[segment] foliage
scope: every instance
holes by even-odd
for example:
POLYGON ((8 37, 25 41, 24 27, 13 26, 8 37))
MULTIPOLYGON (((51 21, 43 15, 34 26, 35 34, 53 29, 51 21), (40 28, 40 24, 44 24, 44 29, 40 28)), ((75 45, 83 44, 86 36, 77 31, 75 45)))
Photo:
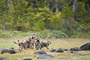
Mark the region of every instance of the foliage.
POLYGON ((77 27, 78 29, 77 25, 78 23, 74 20, 73 16, 74 18, 74 14, 72 12, 71 7, 69 8, 64 8, 62 12, 62 18, 64 22, 63 25, 63 31, 69 35, 72 35, 75 31, 77 27))
POLYGON ((43 30, 45 31, 37 32, 33 31, 33 32, 32 31, 26 32, 14 31, 7 31, 9 32, 5 31, 0 31, 1 34, 0 35, 1 38, 5 38, 16 37, 20 37, 31 36, 32 32, 33 33, 36 33, 37 36, 41 36, 40 37, 45 39, 45 38, 49 39, 54 38, 67 38, 69 36, 67 35, 63 32, 58 30, 43 30))
MULTIPOLYGON (((78 32, 82 33, 82 34, 86 33, 90 31, 90 0, 78 0, 77 3, 77 14, 72 12, 72 9, 74 4, 74 0, 66 0, 68 1, 64 0, 21 0, 23 1, 19 0, 0 0, 0 30, 5 30, 14 31, 18 30, 21 31, 34 31, 41 32, 47 29, 51 30, 55 30, 56 32, 58 31, 62 31, 67 35, 70 37, 73 35, 78 34, 78 32), (13 3, 10 3, 11 2, 13 3)), ((59 36, 55 36, 56 39, 59 36)), ((61 35, 61 32, 57 32, 60 33, 61 35)), ((58 33, 57 35, 59 35, 58 33)))

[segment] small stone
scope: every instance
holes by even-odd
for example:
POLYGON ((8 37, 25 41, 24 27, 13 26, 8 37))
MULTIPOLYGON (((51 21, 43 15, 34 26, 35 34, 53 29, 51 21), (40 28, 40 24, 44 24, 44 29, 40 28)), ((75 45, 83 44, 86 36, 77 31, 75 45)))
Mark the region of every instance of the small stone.
POLYGON ((0 57, 0 60, 5 60, 5 58, 0 57))
POLYGON ((25 60, 33 60, 30 58, 24 58, 26 59, 22 59, 25 60))
POLYGON ((8 49, 2 49, 1 52, 1 54, 8 53, 8 49))
POLYGON ((68 51, 68 49, 64 49, 64 51, 68 51))
POLYGON ((60 48, 56 49, 56 52, 62 52, 64 51, 60 48))
POLYGON ((37 50, 37 51, 33 53, 35 54, 46 54, 46 52, 42 50, 37 50))
POLYGON ((42 54, 40 55, 39 55, 37 59, 44 59, 53 58, 53 56, 46 54, 42 54))
POLYGON ((9 49, 8 53, 12 54, 16 53, 14 49, 9 49))
POLYGON ((50 51, 51 52, 55 52, 57 50, 52 48, 50 51))
POLYGON ((75 48, 71 48, 70 51, 80 51, 82 50, 78 47, 73 47, 75 48))

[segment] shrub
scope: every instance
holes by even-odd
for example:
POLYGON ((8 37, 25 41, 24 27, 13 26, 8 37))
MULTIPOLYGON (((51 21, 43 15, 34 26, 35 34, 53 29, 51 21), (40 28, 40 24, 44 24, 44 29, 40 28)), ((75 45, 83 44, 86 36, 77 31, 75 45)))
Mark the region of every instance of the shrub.
POLYGON ((45 30, 41 32, 36 32, 37 36, 40 36, 41 38, 45 38, 49 39, 54 38, 67 38, 69 36, 67 35, 63 32, 59 30, 45 30))
POLYGON ((52 36, 54 36, 56 38, 67 38, 69 36, 67 34, 59 30, 53 30, 52 32, 52 36))

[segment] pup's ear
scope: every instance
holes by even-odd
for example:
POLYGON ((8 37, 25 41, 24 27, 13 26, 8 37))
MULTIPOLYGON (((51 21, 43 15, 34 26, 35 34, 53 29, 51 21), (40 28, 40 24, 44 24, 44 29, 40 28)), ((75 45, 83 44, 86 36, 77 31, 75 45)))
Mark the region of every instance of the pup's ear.
POLYGON ((20 42, 19 39, 18 42, 20 42))

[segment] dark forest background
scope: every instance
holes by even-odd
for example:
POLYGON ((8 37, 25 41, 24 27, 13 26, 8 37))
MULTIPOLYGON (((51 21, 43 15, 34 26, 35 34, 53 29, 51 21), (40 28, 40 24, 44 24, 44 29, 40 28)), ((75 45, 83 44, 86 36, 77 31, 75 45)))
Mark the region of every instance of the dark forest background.
POLYGON ((19 33, 24 36, 29 35, 29 33, 36 32, 37 34, 38 35, 43 37, 44 39, 45 37, 52 38, 50 37, 59 38, 73 37, 78 38, 90 38, 90 0, 0 0, 0 37, 4 37, 6 35, 10 37, 11 36, 15 36, 20 34, 17 33, 19 33))

